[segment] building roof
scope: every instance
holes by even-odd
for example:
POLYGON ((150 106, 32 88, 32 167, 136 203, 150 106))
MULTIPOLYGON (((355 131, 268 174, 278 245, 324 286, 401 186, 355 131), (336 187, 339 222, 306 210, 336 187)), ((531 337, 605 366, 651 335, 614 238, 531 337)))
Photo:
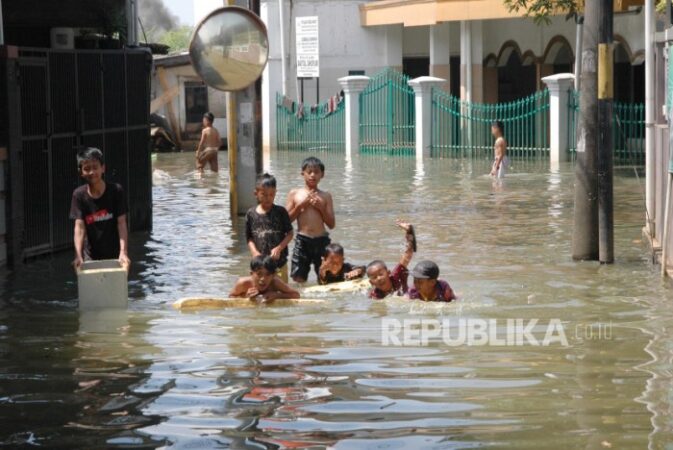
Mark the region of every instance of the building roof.
POLYGON ((179 66, 190 65, 191 63, 190 57, 188 52, 182 52, 177 54, 167 55, 159 55, 154 57, 154 65, 158 67, 174 67, 179 66))

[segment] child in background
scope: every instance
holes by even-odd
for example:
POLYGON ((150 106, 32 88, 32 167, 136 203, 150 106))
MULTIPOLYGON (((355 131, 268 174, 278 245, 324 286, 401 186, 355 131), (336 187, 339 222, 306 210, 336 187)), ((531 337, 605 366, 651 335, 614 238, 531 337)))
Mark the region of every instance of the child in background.
POLYGON ((296 299, 300 298, 300 294, 286 284, 275 275, 277 269, 274 260, 269 256, 262 256, 260 255, 253 258, 250 264, 250 276, 239 278, 234 287, 230 292, 230 297, 255 299, 260 295, 264 300, 271 301, 278 299, 296 299))
POLYGON ((410 299, 419 299, 425 301, 434 301, 449 302, 457 298, 449 284, 446 281, 438 279, 439 275, 439 268, 434 262, 425 260, 418 263, 414 268, 411 275, 414 279, 414 287, 411 288, 408 295, 410 299))
POLYGON ((319 272, 319 283, 322 285, 360 278, 364 276, 365 272, 365 266, 354 266, 350 263, 344 262, 344 250, 342 246, 336 243, 332 243, 325 248, 325 256, 323 257, 319 272))
POLYGON ((325 166, 318 158, 310 157, 303 160, 301 171, 306 186, 293 190, 289 193, 286 207, 291 221, 297 220, 298 227, 292 259, 291 275, 294 281, 301 283, 306 281, 312 264, 318 277, 326 247, 331 242, 326 227, 333 229, 335 225, 335 218, 331 193, 318 189, 318 185, 324 175, 325 166))
POLYGON ((281 279, 286 283, 288 279, 287 268, 288 251, 287 247, 293 236, 293 228, 288 213, 284 207, 274 204, 277 183, 275 177, 266 173, 258 177, 256 183, 255 196, 259 204, 246 212, 246 238, 252 257, 263 255, 271 257, 279 270, 281 279))
POLYGON ((77 154, 77 162, 80 175, 87 183, 75 189, 72 195, 70 217, 75 220, 74 234, 75 259, 72 264, 78 270, 86 260, 118 259, 120 264, 128 271, 130 263, 127 252, 128 242, 128 232, 126 220, 128 210, 125 193, 120 185, 112 183, 106 183, 103 178, 106 168, 102 151, 96 148, 87 148, 77 154))
POLYGON ((494 121, 491 126, 492 135, 495 139, 494 150, 495 158, 490 175, 499 179, 504 178, 509 165, 509 160, 507 156, 507 143, 504 137, 504 126, 502 122, 498 121, 494 121))
POLYGON ((398 220, 397 225, 406 231, 406 248, 398 264, 394 267, 393 272, 389 271, 385 263, 380 260, 376 260, 370 263, 366 268, 366 272, 373 289, 369 292, 369 297, 373 299, 382 299, 390 295, 395 295, 402 296, 407 294, 408 290, 407 280, 409 273, 407 267, 411 260, 416 248, 415 234, 412 225, 398 220))
POLYGON ((198 171, 202 173, 207 162, 210 166, 210 169, 214 172, 218 172, 218 152, 221 145, 221 140, 219 132, 213 126, 214 116, 211 112, 207 112, 203 116, 202 122, 204 127, 202 131, 201 138, 196 150, 196 166, 198 171))

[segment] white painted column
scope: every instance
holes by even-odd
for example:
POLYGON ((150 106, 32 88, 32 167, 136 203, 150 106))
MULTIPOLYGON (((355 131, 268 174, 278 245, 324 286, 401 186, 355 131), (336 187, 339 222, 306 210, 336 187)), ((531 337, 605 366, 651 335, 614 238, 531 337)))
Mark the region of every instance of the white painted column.
POLYGON ((359 145, 359 136, 360 114, 359 95, 369 84, 370 78, 366 76, 349 76, 343 77, 338 80, 344 92, 345 98, 345 147, 346 159, 350 160, 353 153, 357 152, 359 145))
POLYGON ((432 134, 432 89, 440 87, 447 81, 441 78, 422 76, 409 81, 408 84, 413 88, 415 95, 415 150, 417 159, 422 159, 430 156, 432 134))
POLYGON ((654 34, 656 30, 656 18, 654 10, 654 0, 645 0, 645 22, 644 29, 645 37, 644 41, 645 57, 645 136, 646 208, 649 216, 645 227, 653 239, 655 236, 654 223, 656 216, 655 205, 656 167, 654 126, 655 120, 655 53, 654 34))
POLYGON ((569 150, 568 133, 569 124, 568 115, 568 95, 573 86, 574 80, 574 75, 569 73, 563 73, 542 78, 542 81, 547 85, 550 96, 549 102, 550 102, 549 116, 550 124, 550 161, 552 168, 557 168, 560 162, 564 162, 569 160, 569 150))
POLYGON ((483 44, 482 21, 463 21, 461 24, 461 37, 460 41, 461 51, 461 99, 467 101, 479 103, 483 101, 483 44))
POLYGON ((385 51, 385 56, 386 66, 401 71, 403 63, 403 25, 386 25, 385 36, 386 34, 384 53, 385 51))
POLYGON ((429 41, 430 63, 430 76, 440 78, 446 80, 441 88, 448 92, 450 89, 450 23, 440 23, 429 28, 429 41))

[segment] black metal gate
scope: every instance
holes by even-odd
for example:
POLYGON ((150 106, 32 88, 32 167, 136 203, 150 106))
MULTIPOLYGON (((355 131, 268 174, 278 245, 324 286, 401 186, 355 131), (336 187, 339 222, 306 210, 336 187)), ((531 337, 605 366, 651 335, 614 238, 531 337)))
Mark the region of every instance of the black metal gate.
POLYGON ((6 85, 8 96, 9 114, 10 194, 11 199, 10 255, 15 263, 28 257, 70 247, 73 239, 73 224, 69 217, 71 193, 81 182, 77 173, 76 153, 83 146, 94 146, 103 150, 106 160, 106 180, 121 183, 128 195, 130 231, 151 229, 151 166, 149 140, 149 98, 152 61, 149 53, 139 50, 99 51, 61 51, 37 49, 19 49, 14 72, 7 71, 6 85))

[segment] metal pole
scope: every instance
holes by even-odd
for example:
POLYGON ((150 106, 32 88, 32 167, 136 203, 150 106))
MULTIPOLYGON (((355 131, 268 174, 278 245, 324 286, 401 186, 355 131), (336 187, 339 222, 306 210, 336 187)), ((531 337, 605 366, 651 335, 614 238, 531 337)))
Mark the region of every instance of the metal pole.
POLYGON ((316 104, 319 104, 320 102, 320 82, 319 84, 320 77, 316 77, 316 104))
POLYGON ((582 54, 583 36, 583 27, 584 17, 580 15, 576 15, 575 22, 576 20, 576 39, 575 62, 575 66, 574 75, 575 73, 574 87, 575 91, 579 92, 581 87, 582 54))
POLYGON ((654 33, 656 29, 655 23, 654 0, 645 0, 645 37, 644 41, 645 59, 645 132, 646 198, 646 211, 647 229, 652 239, 656 236, 656 232, 654 224, 657 211, 655 211, 655 178, 656 164, 654 136, 655 106, 654 92, 655 84, 655 56, 654 33))
POLYGON ((4 29, 2 11, 2 0, 0 0, 0 46, 3 45, 4 45, 4 29))
POLYGON ((600 19, 598 1, 590 1, 585 3, 585 12, 584 16, 582 58, 584 63, 581 74, 582 89, 580 93, 580 112, 577 133, 577 145, 575 175, 574 222, 572 240, 572 257, 576 260, 597 260, 599 256, 597 198, 597 144, 598 140, 597 131, 597 61, 598 27, 600 19))
POLYGON ((610 264, 614 262, 614 228, 613 205, 613 152, 612 125, 613 89, 613 0, 600 0, 599 9, 600 22, 599 27, 600 42, 598 46, 599 50, 598 85, 598 192, 599 246, 599 261, 604 264, 610 264))
POLYGON ((279 0, 279 26, 280 36, 281 58, 281 76, 282 82, 281 91, 284 97, 287 95, 287 53, 285 37, 284 0, 279 0))

